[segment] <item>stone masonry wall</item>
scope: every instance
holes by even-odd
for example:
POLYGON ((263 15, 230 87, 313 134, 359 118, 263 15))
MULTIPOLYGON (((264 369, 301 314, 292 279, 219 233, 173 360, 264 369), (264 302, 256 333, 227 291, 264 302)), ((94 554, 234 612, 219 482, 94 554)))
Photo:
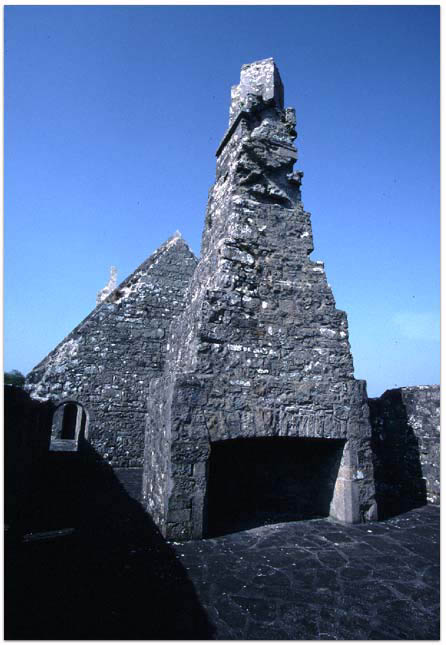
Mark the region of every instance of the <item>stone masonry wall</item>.
POLYGON ((372 427, 372 442, 378 510, 380 517, 396 514, 428 502, 436 504, 440 503, 440 387, 435 386, 424 386, 404 387, 386 391, 380 398, 369 399, 370 415, 372 427))
POLYGON ((292 171, 298 153, 292 142, 296 138, 294 109, 283 107, 283 86, 272 58, 243 67, 238 91, 233 89, 229 128, 217 151, 216 181, 209 196, 199 264, 192 279, 186 309, 173 323, 164 378, 153 380, 148 405, 147 442, 160 426, 159 410, 164 410, 165 453, 170 465, 162 484, 148 461, 145 495, 148 510, 158 512, 164 534, 174 537, 199 537, 203 532, 208 461, 212 442, 228 439, 275 436, 338 439, 346 440, 331 512, 346 522, 373 518, 375 511, 369 416, 364 382, 354 380, 346 313, 337 309, 322 263, 308 259, 313 247, 310 215, 302 208, 300 185, 303 173, 292 171))
MULTIPOLYGON (((166 513, 170 478, 170 456, 169 407, 170 400, 163 395, 164 379, 152 379, 149 388, 147 403, 150 417, 150 421, 145 430, 145 442, 143 468, 143 476, 142 493, 147 509, 155 523, 159 526, 163 526, 166 513)), ((180 508, 184 508, 181 503, 180 508)))
POLYGON ((37 366, 27 375, 26 388, 34 399, 56 402, 74 400, 82 404, 88 416, 87 439, 94 450, 111 465, 122 467, 141 467, 143 459, 146 400, 150 378, 161 373, 164 363, 168 331, 173 318, 183 310, 184 295, 197 262, 195 257, 180 235, 176 234, 143 263, 132 275, 125 280, 37 366))

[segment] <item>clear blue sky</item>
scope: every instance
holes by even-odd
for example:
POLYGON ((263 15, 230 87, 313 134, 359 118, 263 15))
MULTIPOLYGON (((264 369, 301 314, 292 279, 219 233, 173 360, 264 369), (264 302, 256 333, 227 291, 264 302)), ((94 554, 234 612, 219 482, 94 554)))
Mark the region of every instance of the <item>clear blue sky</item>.
POLYGON ((28 372, 94 307, 96 294, 107 282, 111 264, 116 265, 120 282, 178 228, 198 255, 208 190, 214 181, 215 151, 227 125, 231 85, 238 83, 241 64, 273 56, 284 80, 286 105, 297 108, 299 160, 295 167, 304 171, 303 202, 312 215, 315 249, 311 258, 323 261, 338 307, 347 311, 356 376, 367 380, 369 396, 377 396, 390 387, 439 382, 439 7, 426 6, 10 6, 5 8, 5 208, 4 231, 5 292, 5 368, 28 372))

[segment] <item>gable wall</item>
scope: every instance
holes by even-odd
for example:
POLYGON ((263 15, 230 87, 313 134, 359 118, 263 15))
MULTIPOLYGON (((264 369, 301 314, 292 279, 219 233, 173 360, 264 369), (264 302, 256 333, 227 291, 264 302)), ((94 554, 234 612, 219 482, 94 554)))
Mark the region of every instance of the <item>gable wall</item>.
POLYGON ((128 467, 141 467, 144 445, 144 423, 148 385, 151 378, 162 371, 169 327, 172 320, 182 309, 184 295, 197 261, 181 237, 173 237, 144 263, 103 302, 37 366, 27 375, 26 388, 34 399, 55 401, 74 400, 84 405, 88 418, 87 437, 89 445, 113 466, 128 467))

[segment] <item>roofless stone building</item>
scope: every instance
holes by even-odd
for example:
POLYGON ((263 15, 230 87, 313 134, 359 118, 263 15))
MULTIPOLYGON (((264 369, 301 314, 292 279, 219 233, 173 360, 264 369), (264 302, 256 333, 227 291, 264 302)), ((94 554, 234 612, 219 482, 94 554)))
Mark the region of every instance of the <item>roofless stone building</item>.
POLYGON ((83 458, 109 464, 129 495, 137 498, 143 469, 142 502, 166 538, 189 539, 277 521, 326 516, 348 523, 377 519, 377 499, 380 518, 429 502, 439 504, 439 386, 415 386, 386 391, 380 399, 367 400, 365 382, 354 379, 346 315, 337 309, 321 263, 310 260, 313 244, 310 218, 301 201, 302 172, 292 170, 297 159, 295 110, 285 107, 282 81, 272 58, 242 66, 240 84, 232 88, 229 126, 217 151, 216 181, 210 192, 199 262, 177 232, 117 287, 114 269, 106 286, 98 294, 96 307, 60 344, 29 373, 25 382, 29 397, 6 388, 5 408, 8 434, 18 451, 8 457, 14 461, 26 439, 29 450, 39 442, 39 456, 51 430, 50 450, 44 469, 61 460, 83 463, 83 458))
POLYGON ((198 538, 218 530, 221 518, 228 514, 241 521, 253 512, 285 519, 326 515, 350 523, 376 518, 370 437, 371 433, 365 383, 354 378, 346 314, 337 309, 321 263, 310 260, 313 244, 310 218, 301 201, 302 172, 294 172, 296 127, 295 110, 284 107, 284 90, 277 67, 271 58, 242 66, 240 84, 232 88, 229 127, 217 151, 216 181, 209 195, 200 260, 192 278, 183 312, 172 322, 163 376, 150 380, 145 446, 143 494, 146 506, 166 538, 198 538))

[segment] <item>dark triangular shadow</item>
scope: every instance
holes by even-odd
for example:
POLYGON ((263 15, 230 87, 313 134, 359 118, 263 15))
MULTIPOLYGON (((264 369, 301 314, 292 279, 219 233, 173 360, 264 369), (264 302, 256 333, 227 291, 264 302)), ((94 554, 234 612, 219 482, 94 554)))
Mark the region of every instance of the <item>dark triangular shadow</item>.
POLYGON ((5 568, 5 639, 72 640, 95 640, 212 639, 214 633, 185 569, 179 561, 172 546, 167 543, 139 502, 130 496, 113 471, 87 443, 81 453, 49 453, 47 460, 42 464, 32 500, 32 507, 27 517, 27 534, 22 541, 7 545, 5 568))

